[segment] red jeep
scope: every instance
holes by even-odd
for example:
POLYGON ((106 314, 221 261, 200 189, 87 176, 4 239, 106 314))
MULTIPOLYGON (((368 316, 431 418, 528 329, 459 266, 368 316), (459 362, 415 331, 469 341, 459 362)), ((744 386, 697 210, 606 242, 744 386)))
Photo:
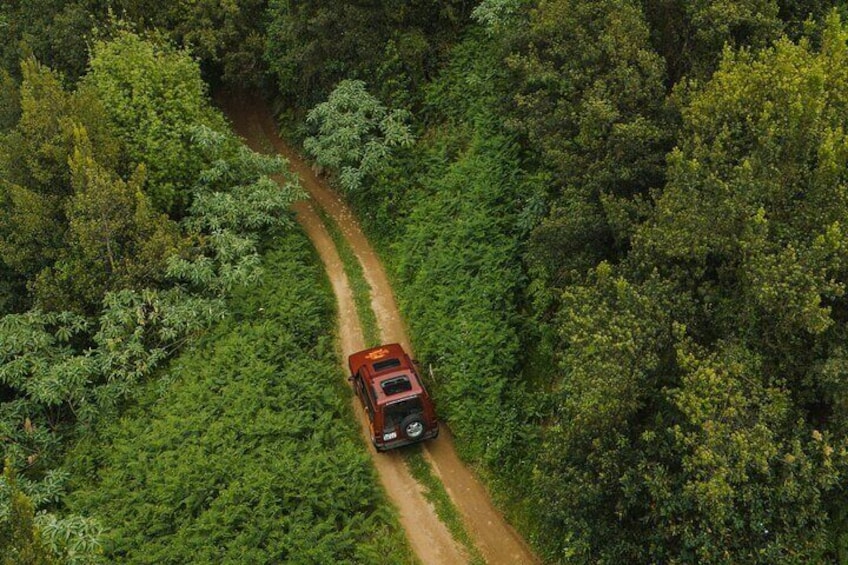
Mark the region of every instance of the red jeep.
POLYGON ((410 358, 399 344, 387 344, 355 353, 349 357, 350 379, 357 395, 362 403, 370 421, 371 439, 379 452, 438 436, 439 428, 432 402, 410 358))

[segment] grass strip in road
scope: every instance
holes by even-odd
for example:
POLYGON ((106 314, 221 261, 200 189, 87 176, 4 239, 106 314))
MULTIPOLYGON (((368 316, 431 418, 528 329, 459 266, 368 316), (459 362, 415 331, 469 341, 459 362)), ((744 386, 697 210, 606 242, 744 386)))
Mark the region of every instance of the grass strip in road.
POLYGON ((380 344, 380 333, 376 317, 371 302, 372 289, 365 278, 363 268, 339 227, 324 210, 316 206, 317 213, 325 225, 336 247, 342 262, 352 290, 358 317, 362 327, 364 340, 367 347, 372 347, 380 344))
POLYGON ((433 473, 424 456, 421 444, 404 450, 404 460, 412 475, 424 488, 424 497, 433 504, 438 517, 447 527, 454 539, 458 541, 467 551, 470 558, 469 561, 471 565, 485 565, 485 561, 470 536, 463 523, 461 516, 449 496, 443 484, 433 473))

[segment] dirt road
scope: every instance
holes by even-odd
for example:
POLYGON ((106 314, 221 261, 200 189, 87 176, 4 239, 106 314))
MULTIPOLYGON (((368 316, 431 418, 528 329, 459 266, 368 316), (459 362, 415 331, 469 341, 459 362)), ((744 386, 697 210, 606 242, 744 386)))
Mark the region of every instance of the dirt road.
MULTIPOLYGON (((340 228, 362 266, 366 279, 372 290, 372 303, 383 342, 399 342, 411 352, 411 346, 391 288, 382 265, 347 206, 321 181, 301 158, 278 137, 271 114, 258 98, 239 95, 219 100, 233 123, 235 131, 255 150, 267 152, 271 148, 285 156, 311 197, 311 201, 298 203, 295 207, 298 219, 315 246, 325 266, 338 302, 341 348, 344 357, 365 347, 351 289, 335 246, 313 205, 320 206, 340 228)), ((467 529, 486 563, 512 565, 538 562, 524 542, 493 506, 485 490, 473 474, 457 457, 449 431, 444 427, 439 439, 425 444, 425 455, 435 473, 439 477, 462 516, 467 529)), ((398 453, 377 454, 372 448, 372 457, 383 485, 391 501, 398 509, 402 525, 417 556, 425 564, 455 564, 468 562, 467 556, 436 515, 432 506, 423 496, 421 486, 414 480, 398 453)), ((353 403, 367 439, 369 430, 367 420, 358 403, 353 403)))

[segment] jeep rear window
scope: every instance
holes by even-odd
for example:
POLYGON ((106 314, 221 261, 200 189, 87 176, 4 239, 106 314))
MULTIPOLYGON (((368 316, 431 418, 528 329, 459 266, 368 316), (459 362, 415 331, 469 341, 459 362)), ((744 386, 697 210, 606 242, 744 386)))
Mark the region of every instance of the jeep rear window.
POLYGON ((385 395, 389 396, 408 391, 412 389, 412 385, 407 376, 403 376, 386 380, 381 383, 381 387, 385 395))
POLYGON ((399 359, 395 358, 392 358, 381 361, 373 363, 373 369, 375 372, 379 372, 385 369, 399 367, 401 364, 399 359))

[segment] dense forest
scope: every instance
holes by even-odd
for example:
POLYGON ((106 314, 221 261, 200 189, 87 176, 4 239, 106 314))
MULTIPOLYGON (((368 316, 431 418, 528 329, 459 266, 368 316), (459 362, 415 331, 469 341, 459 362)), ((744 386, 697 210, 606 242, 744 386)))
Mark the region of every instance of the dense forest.
POLYGON ((420 360, 433 371, 432 392, 467 461, 478 467, 499 504, 547 563, 820 563, 848 561, 848 4, 815 0, 597 0, 368 1, 209 0, 8 0, 0 10, 0 213, 0 422, 5 474, 0 486, 0 545, 21 552, 6 562, 181 562, 208 559, 201 540, 258 562, 405 561, 391 513, 370 485, 367 463, 354 434, 339 434, 329 419, 346 417, 345 388, 303 390, 311 405, 290 401, 285 384, 302 373, 335 380, 328 292, 287 209, 300 192, 292 178, 283 190, 272 179, 286 164, 244 149, 209 100, 215 89, 251 88, 271 100, 283 131, 309 155, 353 205, 391 275, 420 360), (283 335, 273 335, 249 313, 270 302, 283 335), (230 420, 263 410, 275 417, 236 431, 230 420), (293 483, 268 489, 281 464, 300 469, 293 483), (350 461, 345 482, 326 461, 350 461), (151 491, 143 500, 127 481, 131 476, 151 491), (245 380, 232 371, 236 361, 252 368, 245 380), (185 485, 208 481, 202 498, 185 485), (337 507, 317 502, 332 488, 337 507), (180 466, 175 478, 164 479, 164 465, 180 466), (196 454, 177 465, 180 448, 196 454))

